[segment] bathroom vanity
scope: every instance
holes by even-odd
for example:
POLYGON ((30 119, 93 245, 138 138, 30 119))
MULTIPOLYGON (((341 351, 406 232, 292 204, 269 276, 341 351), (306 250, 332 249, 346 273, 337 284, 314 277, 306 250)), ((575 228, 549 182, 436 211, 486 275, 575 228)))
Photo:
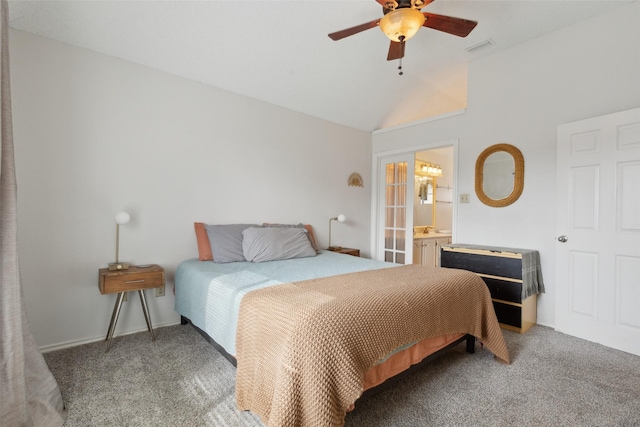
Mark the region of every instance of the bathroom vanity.
POLYGON ((416 233, 413 237, 414 246, 413 255, 413 263, 428 266, 440 266, 440 257, 441 247, 451 243, 451 233, 443 233, 433 232, 431 233, 416 233))

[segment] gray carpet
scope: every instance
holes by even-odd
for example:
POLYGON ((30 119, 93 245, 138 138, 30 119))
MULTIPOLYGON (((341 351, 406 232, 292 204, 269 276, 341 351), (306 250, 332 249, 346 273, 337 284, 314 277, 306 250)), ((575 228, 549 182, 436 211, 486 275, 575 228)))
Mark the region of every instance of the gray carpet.
MULTIPOLYGON (((555 332, 549 328, 537 326, 523 335, 504 330, 513 363, 508 366, 496 362, 488 351, 478 346, 475 354, 466 354, 463 344, 402 382, 379 394, 357 402, 355 410, 347 415, 346 426, 640 426, 640 357, 635 356, 555 332)), ((156 329, 157 341, 152 343, 147 332, 115 338, 110 353, 105 353, 103 341, 45 354, 45 359, 59 383, 68 412, 67 426, 263 426, 251 412, 240 412, 235 408, 234 386, 235 368, 188 324, 156 329)))

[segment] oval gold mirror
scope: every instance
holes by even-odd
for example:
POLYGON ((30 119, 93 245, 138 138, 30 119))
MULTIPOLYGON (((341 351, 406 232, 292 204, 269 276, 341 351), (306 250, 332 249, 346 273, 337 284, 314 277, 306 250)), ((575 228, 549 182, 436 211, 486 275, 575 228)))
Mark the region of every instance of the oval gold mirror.
POLYGON ((524 182, 524 157, 518 148, 509 144, 496 144, 485 149, 478 157, 475 167, 475 191, 480 201, 489 206, 496 207, 503 207, 514 203, 520 196, 523 190, 524 182))

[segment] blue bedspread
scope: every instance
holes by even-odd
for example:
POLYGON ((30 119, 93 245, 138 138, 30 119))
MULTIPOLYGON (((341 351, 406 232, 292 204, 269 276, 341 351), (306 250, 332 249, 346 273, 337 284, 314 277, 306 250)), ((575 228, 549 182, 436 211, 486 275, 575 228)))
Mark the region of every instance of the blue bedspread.
POLYGON ((176 291, 175 310, 181 315, 190 319, 193 324, 204 331, 230 354, 236 356, 235 339, 240 301, 245 294, 253 290, 274 285, 347 273, 391 267, 398 265, 327 251, 323 251, 314 257, 275 261, 261 263, 239 262, 221 264, 195 259, 186 260, 177 267, 175 279, 176 291))

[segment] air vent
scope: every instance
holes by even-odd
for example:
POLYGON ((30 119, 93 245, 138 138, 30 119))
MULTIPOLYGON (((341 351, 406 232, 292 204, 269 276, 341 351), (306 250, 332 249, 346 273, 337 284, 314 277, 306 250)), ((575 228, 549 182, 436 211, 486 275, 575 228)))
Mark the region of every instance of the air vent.
POLYGON ((471 53, 481 49, 483 49, 487 47, 492 46, 495 44, 493 40, 489 39, 480 42, 466 48, 464 49, 468 52, 471 53))

